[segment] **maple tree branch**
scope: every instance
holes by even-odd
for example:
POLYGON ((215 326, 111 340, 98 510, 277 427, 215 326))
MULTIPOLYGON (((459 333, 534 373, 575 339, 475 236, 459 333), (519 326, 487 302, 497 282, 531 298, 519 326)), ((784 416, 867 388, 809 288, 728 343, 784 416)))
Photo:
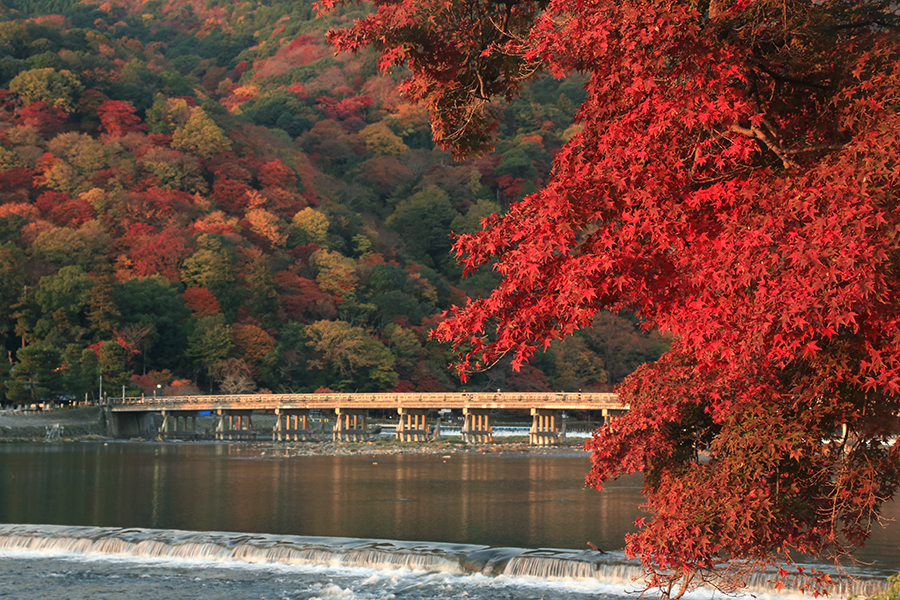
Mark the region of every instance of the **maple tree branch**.
POLYGON ((795 155, 810 152, 814 152, 826 150, 839 150, 843 148, 844 144, 833 144, 829 145, 817 145, 794 149, 789 149, 783 150, 783 153, 787 155, 795 155))
POLYGON ((826 91, 832 91, 836 89, 835 86, 825 85, 781 74, 767 67, 760 62, 753 62, 754 66, 758 68, 765 73, 777 81, 785 83, 789 83, 826 91))
POLYGON ((798 166, 770 136, 761 130, 758 126, 754 125, 748 128, 737 125, 731 125, 730 130, 734 132, 757 140, 763 143, 766 147, 780 158, 785 169, 789 169, 798 166))

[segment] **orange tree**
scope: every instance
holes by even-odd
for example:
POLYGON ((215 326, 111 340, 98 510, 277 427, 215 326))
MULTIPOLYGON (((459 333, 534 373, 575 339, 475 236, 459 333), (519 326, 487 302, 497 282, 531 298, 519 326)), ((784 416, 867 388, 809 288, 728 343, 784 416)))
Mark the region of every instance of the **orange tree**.
MULTIPOLYGON (((382 67, 408 66, 405 92, 431 111, 436 141, 460 157, 489 147, 497 117, 490 100, 514 94, 536 72, 588 74, 587 99, 576 116, 581 129, 555 158, 552 175, 545 188, 484 222, 481 231, 458 238, 455 249, 468 272, 489 263, 504 278, 491 295, 453 310, 434 334, 457 347, 462 376, 511 354, 518 366, 539 348, 584 326, 603 308, 638 312, 646 325, 673 333, 676 342, 659 362, 643 366, 618 388, 631 410, 588 442, 593 457, 588 483, 594 487, 620 474, 642 470, 650 517, 628 541, 627 551, 644 561, 651 585, 674 597, 705 580, 723 587, 740 585, 745 568, 790 561, 789 551, 839 558, 864 540, 900 481, 900 447, 888 445, 899 404, 900 214, 896 202, 900 181, 900 21, 896 2, 862 0, 380 0, 373 13, 329 37, 343 51, 374 45, 382 67)), ((820 590, 828 578, 820 575, 805 582, 820 590)))

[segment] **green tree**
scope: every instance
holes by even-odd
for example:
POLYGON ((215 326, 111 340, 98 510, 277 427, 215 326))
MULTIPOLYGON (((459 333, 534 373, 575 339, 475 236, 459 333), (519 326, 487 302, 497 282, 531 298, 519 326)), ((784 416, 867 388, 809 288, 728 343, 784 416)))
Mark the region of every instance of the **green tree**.
POLYGON ((210 385, 217 365, 228 358, 233 347, 231 326, 227 323, 222 315, 207 315, 194 319, 191 330, 188 336, 186 356, 194 360, 195 365, 209 377, 210 385))
POLYGON ((16 360, 11 370, 11 376, 6 381, 6 396, 11 402, 28 403, 37 403, 55 399, 59 397, 63 391, 61 387, 61 377, 58 371, 61 361, 60 352, 52 346, 38 345, 28 345, 16 351, 16 360))
POLYGON ((56 274, 42 277, 34 290, 29 289, 20 303, 16 314, 17 318, 16 332, 31 344, 39 342, 58 347, 62 347, 89 338, 92 332, 92 326, 88 318, 91 291, 95 285, 92 279, 78 266, 68 266, 60 269, 56 274))
POLYGON ((356 272, 356 262, 352 259, 344 256, 338 252, 326 250, 317 250, 312 256, 310 262, 317 272, 316 282, 322 291, 332 295, 340 302, 351 301, 357 297, 355 291, 358 284, 358 276, 356 272))
POLYGON ((176 129, 173 135, 171 147, 176 150, 206 158, 229 151, 231 147, 231 143, 224 131, 212 120, 202 108, 196 107, 191 109, 190 116, 184 125, 176 129))
POLYGON ((8 402, 7 397, 7 389, 6 384, 9 379, 11 366, 6 360, 0 360, 0 407, 8 402))
POLYGON ((41 68, 22 71, 9 82, 9 90, 19 96, 23 103, 27 104, 39 101, 44 101, 51 105, 71 112, 84 89, 83 85, 73 73, 67 70, 56 71, 52 68, 41 68))
POLYGON ((87 391, 92 395, 96 392, 96 397, 99 402, 99 380, 100 372, 99 361, 96 350, 85 348, 81 353, 79 363, 80 373, 87 391))
POLYGON ((241 299, 241 294, 236 285, 238 278, 236 253, 231 242, 223 236, 212 234, 201 234, 196 239, 197 250, 183 262, 181 271, 182 281, 187 285, 207 288, 216 298, 222 310, 233 318, 241 299))
POLYGON ((77 401, 83 399, 85 395, 95 390, 98 372, 96 368, 91 369, 89 364, 85 364, 82 359, 85 352, 92 354, 96 362, 96 353, 92 350, 83 348, 80 344, 69 344, 65 349, 62 355, 62 362, 65 367, 62 371, 62 382, 67 394, 71 395, 77 401))
POLYGON ((199 161, 195 156, 183 154, 164 147, 152 147, 143 152, 137 167, 144 173, 152 175, 156 186, 165 189, 181 190, 192 193, 206 193, 209 187, 203 176, 203 170, 199 161))
POLYGON ((118 175, 126 179, 135 173, 134 159, 130 154, 126 153, 118 142, 109 143, 97 140, 88 135, 75 132, 61 133, 48 143, 48 150, 57 160, 43 160, 41 182, 46 186, 57 191, 75 195, 98 188, 97 178, 103 171, 103 191, 108 192, 122 188, 126 181, 120 180, 118 175), (113 171, 116 173, 115 178, 109 174, 113 171))
POLYGON ((459 213, 452 206, 447 193, 435 186, 430 186, 412 196, 399 202, 393 213, 384 224, 400 233, 411 255, 416 259, 429 266, 439 265, 449 252, 452 244, 449 234, 450 224, 459 213))
POLYGON ((409 147, 383 122, 380 122, 366 126, 360 133, 364 140, 368 151, 376 156, 389 155, 401 155, 408 151, 409 147))
MULTIPOLYGON (((7 347, 5 341, 13 334, 15 323, 15 313, 13 306, 17 304, 24 291, 25 285, 25 256, 11 241, 0 245, 0 349, 7 347)), ((1 362, 4 357, 0 357, 1 362)))
POLYGON ((108 259, 109 243, 109 237, 97 221, 91 221, 76 229, 65 227, 52 228, 40 233, 33 243, 32 248, 34 258, 42 261, 55 268, 76 265, 87 271, 91 271, 99 263, 103 263, 108 259))
POLYGON ((140 354, 140 372, 144 373, 148 370, 176 369, 180 364, 180 359, 187 346, 186 327, 190 317, 190 310, 186 307, 178 285, 158 275, 141 279, 129 279, 116 285, 114 291, 116 309, 120 316, 116 320, 116 332, 128 341, 132 349, 140 354))
POLYGON ((307 344, 314 352, 314 357, 309 360, 309 368, 321 372, 323 376, 323 383, 333 389, 344 391, 386 391, 392 389, 400 379, 394 369, 395 357, 387 347, 364 330, 343 321, 317 321, 306 328, 307 344))
POLYGON ((291 222, 296 244, 308 244, 315 243, 320 245, 324 244, 327 238, 329 226, 329 220, 326 214, 309 207, 308 206, 294 215, 291 222))
POLYGON ((130 374, 126 366, 126 351, 118 342, 106 341, 101 344, 98 353, 98 367, 99 375, 103 377, 104 393, 111 398, 120 398, 122 386, 127 386, 130 381, 130 374))
POLYGON ((502 209, 498 203, 487 199, 479 199, 474 205, 470 206, 465 215, 460 214, 455 217, 451 223, 450 228, 453 232, 460 235, 469 233, 473 233, 481 229, 482 220, 494 215, 499 215, 502 209))

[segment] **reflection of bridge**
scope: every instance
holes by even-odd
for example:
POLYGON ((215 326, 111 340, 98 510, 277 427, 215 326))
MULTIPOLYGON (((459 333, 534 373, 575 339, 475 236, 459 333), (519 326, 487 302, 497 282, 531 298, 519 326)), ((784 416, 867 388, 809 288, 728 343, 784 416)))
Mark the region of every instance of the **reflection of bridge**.
POLYGON ((123 437, 147 435, 164 437, 197 435, 196 419, 203 413, 218 416, 215 439, 245 439, 256 436, 251 419, 253 412, 273 412, 276 418, 272 434, 274 440, 305 440, 314 436, 311 416, 328 410, 336 415, 332 433, 334 440, 359 440, 368 438, 368 410, 397 410, 396 438, 402 441, 425 441, 433 438, 434 432, 426 422, 427 412, 442 409, 460 409, 464 417, 463 438, 467 441, 492 441, 491 411, 528 411, 533 416, 529 442, 534 445, 554 444, 560 440, 561 411, 600 411, 604 422, 628 409, 619 403, 616 393, 483 393, 330 393, 276 394, 201 396, 186 396, 135 399, 110 406, 108 413, 112 435, 123 437), (162 425, 156 430, 153 419, 155 412, 163 415, 162 425))

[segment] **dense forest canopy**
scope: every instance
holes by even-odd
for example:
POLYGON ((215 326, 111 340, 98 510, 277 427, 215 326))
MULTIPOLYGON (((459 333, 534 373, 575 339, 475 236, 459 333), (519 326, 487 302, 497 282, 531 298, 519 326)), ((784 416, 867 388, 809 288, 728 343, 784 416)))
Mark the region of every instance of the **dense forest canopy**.
MULTIPOLYGON (((0 345, 0 403, 95 399, 101 374, 109 394, 275 391, 440 391, 460 388, 445 349, 428 335, 448 307, 491 293, 499 278, 488 268, 466 279, 450 253, 452 234, 473 233, 486 218, 545 184, 554 155, 578 128, 571 124, 576 107, 585 99, 584 77, 537 79, 502 113, 495 152, 459 163, 434 145, 427 113, 398 94, 399 76, 379 72, 374 53, 335 55, 324 33, 367 13, 357 6, 317 19, 312 2, 72 2, 64 0, 5 0, 0 6, 0 345)), ((600 314, 594 328, 554 346, 518 373, 505 362, 466 383, 467 389, 608 389, 643 362, 657 358, 669 343, 657 333, 642 333, 635 318, 600 314)))
MULTIPOLYGON (((463 375, 514 355, 514 367, 593 322, 603 309, 631 311, 675 338, 670 352, 628 377, 618 390, 631 410, 594 437, 590 486, 622 474, 642 470, 651 516, 629 540, 628 552, 643 559, 651 584, 674 598, 708 579, 726 590, 740 586, 748 570, 777 561, 791 566, 796 551, 841 558, 865 540, 900 483, 900 445, 894 443, 900 406, 900 181, 900 11, 896 2, 877 0, 584 0, 399 0, 375 2, 376 11, 328 36, 342 50, 378 49, 380 66, 408 68, 403 88, 429 111, 439 143, 460 157, 491 149, 507 115, 490 100, 524 98, 530 81, 543 72, 589 76, 573 135, 557 153, 543 187, 458 240, 456 250, 468 270, 488 265, 504 277, 489 295, 474 298, 436 328, 436 338, 456 344, 463 375)), ((349 0, 322 0, 326 8, 354 6, 349 0)), ((809 585, 827 587, 828 576, 814 573, 809 585)))

